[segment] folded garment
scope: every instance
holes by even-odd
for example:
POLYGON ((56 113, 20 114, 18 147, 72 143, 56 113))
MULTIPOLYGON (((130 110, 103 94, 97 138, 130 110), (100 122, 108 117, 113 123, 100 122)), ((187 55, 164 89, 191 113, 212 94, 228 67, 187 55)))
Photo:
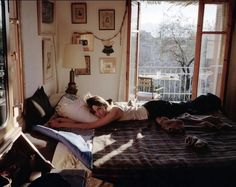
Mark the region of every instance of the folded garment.
POLYGON ((217 130, 218 129, 216 125, 207 121, 202 121, 204 122, 199 123, 200 127, 205 128, 203 129, 213 130, 217 130))
POLYGON ((166 117, 159 117, 161 118, 157 118, 156 122, 161 126, 161 128, 165 130, 166 132, 171 133, 183 133, 185 132, 184 127, 184 122, 181 120, 174 119, 170 119, 166 117))
POLYGON ((188 135, 185 139, 185 141, 186 145, 197 149, 199 149, 197 150, 205 148, 209 145, 208 144, 205 140, 201 139, 196 136, 194 136, 188 135))
POLYGON ((177 119, 185 121, 191 121, 196 123, 199 127, 209 130, 214 130, 229 129, 233 127, 229 124, 224 122, 219 118, 221 117, 210 115, 192 115, 188 113, 185 113, 183 114, 177 118, 177 119))
POLYGON ((182 115, 178 117, 178 119, 183 120, 185 120, 197 122, 201 122, 205 121, 215 124, 220 123, 222 122, 220 118, 216 116, 210 115, 192 115, 188 113, 186 113, 182 114, 182 115))

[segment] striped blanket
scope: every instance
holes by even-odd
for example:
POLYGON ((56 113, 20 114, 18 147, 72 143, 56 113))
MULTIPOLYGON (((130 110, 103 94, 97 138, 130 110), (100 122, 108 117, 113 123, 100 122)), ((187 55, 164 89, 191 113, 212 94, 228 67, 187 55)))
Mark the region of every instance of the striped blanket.
MULTIPOLYGON (((185 181, 187 186, 192 182, 192 175, 186 183, 186 176, 191 174, 197 176, 196 180, 200 179, 205 180, 205 177, 210 178, 209 171, 213 176, 215 183, 210 180, 211 184, 219 184, 215 171, 219 175, 227 174, 227 177, 231 177, 231 173, 236 172, 236 124, 221 115, 221 119, 224 123, 226 128, 209 128, 209 126, 204 126, 198 121, 184 120, 185 133, 170 134, 165 131, 157 124, 153 121, 149 120, 139 121, 128 121, 116 122, 98 129, 96 129, 93 141, 93 175, 108 180, 123 181, 119 179, 135 178, 139 178, 138 183, 145 181, 143 177, 150 179, 151 175, 154 180, 158 180, 159 183, 165 179, 163 186, 167 185, 165 182, 176 179, 185 181), (191 136, 197 137, 208 144, 204 149, 197 149, 196 147, 186 145, 186 137, 191 136), (219 169, 221 173, 219 174, 219 169)), ((231 179, 227 178, 228 183, 231 179)), ((125 186, 123 183, 121 186, 125 186)))

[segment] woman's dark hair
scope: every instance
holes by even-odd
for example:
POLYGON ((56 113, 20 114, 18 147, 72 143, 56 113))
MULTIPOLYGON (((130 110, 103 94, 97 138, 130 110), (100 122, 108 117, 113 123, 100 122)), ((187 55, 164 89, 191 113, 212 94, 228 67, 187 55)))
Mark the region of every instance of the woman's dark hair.
POLYGON ((94 113, 93 108, 92 110, 92 106, 100 106, 98 107, 104 106, 106 109, 109 105, 109 104, 106 100, 99 96, 91 96, 85 99, 85 100, 90 110, 90 112, 94 113))

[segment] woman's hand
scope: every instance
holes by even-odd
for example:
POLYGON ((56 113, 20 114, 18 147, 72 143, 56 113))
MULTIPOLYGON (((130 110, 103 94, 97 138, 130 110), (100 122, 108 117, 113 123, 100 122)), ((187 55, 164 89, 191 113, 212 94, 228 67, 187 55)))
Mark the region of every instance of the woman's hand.
POLYGON ((62 127, 60 126, 63 122, 64 121, 59 118, 54 118, 56 119, 51 119, 48 123, 49 127, 54 128, 55 128, 62 127))

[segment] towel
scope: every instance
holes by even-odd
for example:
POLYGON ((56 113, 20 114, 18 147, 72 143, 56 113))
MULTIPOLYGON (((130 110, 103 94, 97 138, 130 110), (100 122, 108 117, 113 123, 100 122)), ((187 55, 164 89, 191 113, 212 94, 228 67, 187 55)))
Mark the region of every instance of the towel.
POLYGON ((189 135, 185 138, 185 142, 187 146, 195 148, 198 150, 205 148, 209 147, 208 146, 208 143, 204 140, 197 137, 198 136, 193 136, 189 135))

